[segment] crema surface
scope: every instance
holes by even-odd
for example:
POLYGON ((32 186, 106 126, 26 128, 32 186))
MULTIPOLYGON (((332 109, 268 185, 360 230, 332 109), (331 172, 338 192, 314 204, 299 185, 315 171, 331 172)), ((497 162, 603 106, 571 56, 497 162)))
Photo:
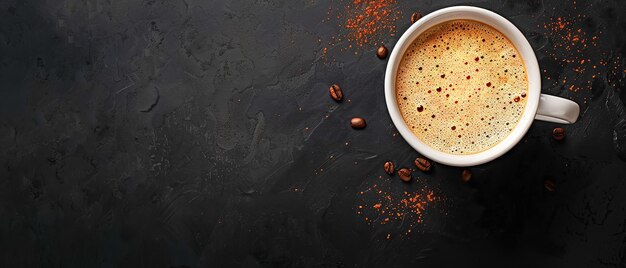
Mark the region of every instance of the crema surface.
POLYGON ((490 26, 476 21, 466 20, 453 20, 435 26, 425 31, 408 47, 400 63, 396 80, 396 96, 401 114, 411 130, 421 141, 442 152, 453 154, 475 154, 493 147, 505 138, 519 121, 525 107, 528 87, 527 76, 523 60, 514 46, 503 34, 490 26))

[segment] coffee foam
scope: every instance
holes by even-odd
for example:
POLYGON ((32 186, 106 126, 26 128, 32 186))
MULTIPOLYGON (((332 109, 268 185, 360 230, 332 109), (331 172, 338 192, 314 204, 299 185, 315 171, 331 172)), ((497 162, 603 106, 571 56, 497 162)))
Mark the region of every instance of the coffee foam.
POLYGON ((396 96, 400 111, 405 121, 411 130, 421 141, 442 152, 453 154, 474 154, 489 149, 504 139, 513 129, 519 121, 524 110, 528 87, 527 76, 523 60, 514 46, 502 33, 487 25, 476 21, 466 20, 454 20, 434 26, 423 33, 408 47, 400 63, 396 80, 396 96))

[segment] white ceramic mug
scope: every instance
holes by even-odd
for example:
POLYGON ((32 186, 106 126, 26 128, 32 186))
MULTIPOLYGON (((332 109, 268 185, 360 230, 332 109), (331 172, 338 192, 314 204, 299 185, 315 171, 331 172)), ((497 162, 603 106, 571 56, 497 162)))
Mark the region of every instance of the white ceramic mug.
POLYGON ((521 32, 509 21, 503 17, 489 10, 468 6, 456 6, 438 10, 425 16, 412 25, 401 37, 391 53, 385 75, 385 95, 388 111, 398 131, 413 148, 426 157, 440 163, 455 166, 469 166, 478 165, 492 160, 504 154, 517 144, 529 129, 534 119, 567 124, 575 123, 579 114, 579 106, 574 102, 563 98, 541 94, 541 78, 537 59, 530 44, 521 32), (406 50, 416 38, 426 30, 444 21, 463 19, 478 21, 491 26, 506 36, 516 48, 524 61, 528 77, 528 90, 526 106, 519 122, 506 138, 494 146, 484 151, 475 154, 463 155, 448 154, 437 150, 419 140, 408 127, 400 112, 396 98, 395 86, 398 67, 406 50))

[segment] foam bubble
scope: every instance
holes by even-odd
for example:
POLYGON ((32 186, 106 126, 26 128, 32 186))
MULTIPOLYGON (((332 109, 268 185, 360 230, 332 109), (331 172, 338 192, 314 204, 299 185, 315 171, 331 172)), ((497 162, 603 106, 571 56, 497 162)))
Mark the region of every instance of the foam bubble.
POLYGON ((469 20, 454 20, 437 25, 427 30, 410 45, 401 61, 396 79, 397 99, 402 116, 418 138, 435 149, 446 153, 457 154, 473 154, 489 149, 504 139, 512 130, 519 121, 525 107, 528 84, 524 63, 518 52, 512 44, 503 34, 486 24, 469 20))

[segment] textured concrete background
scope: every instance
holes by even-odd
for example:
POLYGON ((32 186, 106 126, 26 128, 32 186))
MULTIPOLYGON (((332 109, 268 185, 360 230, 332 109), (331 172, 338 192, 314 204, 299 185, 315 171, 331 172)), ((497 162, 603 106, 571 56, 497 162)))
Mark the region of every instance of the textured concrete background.
POLYGON ((554 142, 548 134, 556 124, 537 122, 519 145, 500 159, 472 169, 475 177, 469 184, 459 181, 460 169, 441 165, 408 185, 384 174, 382 164, 391 158, 399 166, 410 166, 417 153, 397 135, 386 110, 383 97, 384 62, 374 57, 374 45, 346 51, 336 47, 325 55, 326 40, 341 30, 333 20, 324 22, 330 7, 340 7, 348 1, 287 0, 220 1, 7 0, 0 3, 0 267, 307 267, 364 266, 383 267, 464 265, 625 267, 626 261, 626 95, 624 72, 626 13, 621 1, 398 1, 402 16, 396 23, 398 33, 384 40, 390 48, 408 26, 411 11, 426 13, 446 6, 468 4, 489 8, 512 20, 531 40, 544 74, 543 92, 570 98, 582 105, 580 121, 566 128, 568 136, 564 142, 554 142), (404 222, 368 223, 356 208, 376 204, 379 200, 358 193, 378 184, 394 197, 430 186, 447 202, 429 211, 421 223, 414 225, 409 236, 404 222), (585 15, 576 25, 583 28, 589 40, 597 35, 596 45, 575 53, 552 48, 559 39, 540 26, 558 17, 585 15), (568 57, 598 63, 597 76, 576 72, 568 57), (328 84, 341 83, 349 100, 337 105, 328 97, 328 84), (348 122, 352 116, 366 117, 369 126, 363 131, 352 131, 348 122), (542 185, 547 178, 556 181, 557 190, 549 193, 542 185), (576 92, 568 89, 572 83, 582 88, 576 92))

